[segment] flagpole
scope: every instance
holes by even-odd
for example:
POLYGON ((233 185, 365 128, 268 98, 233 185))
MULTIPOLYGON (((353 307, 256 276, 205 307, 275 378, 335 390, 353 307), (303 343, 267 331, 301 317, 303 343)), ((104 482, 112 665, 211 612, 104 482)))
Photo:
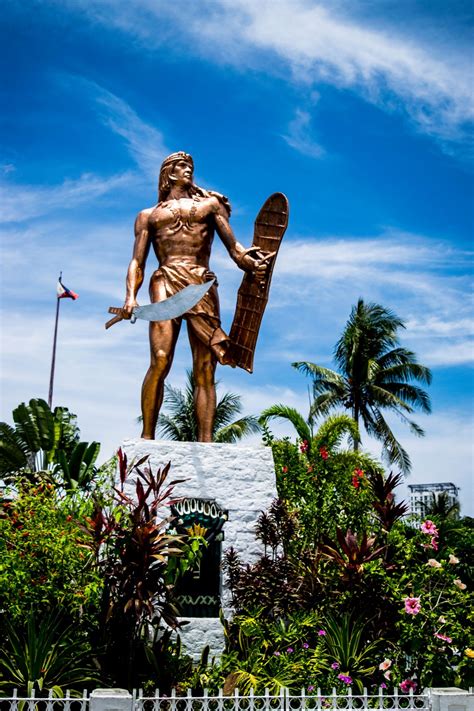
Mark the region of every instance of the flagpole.
POLYGON ((49 387, 48 404, 51 410, 52 407, 53 389, 55 369, 56 351, 57 340, 58 324, 60 302, 61 300, 57 294, 56 300, 57 298, 56 312, 54 333, 53 344, 51 367, 49 387))

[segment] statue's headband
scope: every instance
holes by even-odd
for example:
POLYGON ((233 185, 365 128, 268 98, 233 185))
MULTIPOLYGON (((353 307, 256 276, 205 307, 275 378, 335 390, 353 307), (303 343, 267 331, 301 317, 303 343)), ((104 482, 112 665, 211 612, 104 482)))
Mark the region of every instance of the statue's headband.
POLYGON ((166 158, 163 162, 161 166, 161 170, 168 166, 181 160, 185 161, 190 164, 194 171, 194 165, 193 160, 191 155, 181 151, 173 153, 166 158))

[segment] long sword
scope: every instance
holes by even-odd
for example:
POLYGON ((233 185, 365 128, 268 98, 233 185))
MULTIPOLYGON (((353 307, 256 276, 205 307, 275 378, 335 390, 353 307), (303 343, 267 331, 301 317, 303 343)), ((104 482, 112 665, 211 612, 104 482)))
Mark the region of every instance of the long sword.
MULTIPOLYGON (((189 285, 178 292, 162 301, 142 306, 138 306, 133 309, 130 321, 132 324, 138 319, 156 322, 161 321, 165 321, 177 318, 183 315, 199 303, 215 282, 215 278, 202 284, 193 284, 189 285)), ((124 312, 122 307, 109 307, 108 312, 116 315, 105 323, 106 330, 116 323, 125 319, 124 312)))

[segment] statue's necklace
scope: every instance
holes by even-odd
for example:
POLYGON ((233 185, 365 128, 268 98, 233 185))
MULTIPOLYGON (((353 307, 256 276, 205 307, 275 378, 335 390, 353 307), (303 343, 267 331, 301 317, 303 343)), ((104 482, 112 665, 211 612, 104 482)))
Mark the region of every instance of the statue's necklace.
POLYGON ((172 204, 174 201, 168 201, 162 205, 172 213, 174 220, 172 224, 168 228, 171 233, 174 234, 181 230, 187 231, 191 231, 194 218, 197 211, 197 204, 200 199, 196 196, 192 196, 192 204, 187 217, 184 221, 181 215, 181 210, 172 204))

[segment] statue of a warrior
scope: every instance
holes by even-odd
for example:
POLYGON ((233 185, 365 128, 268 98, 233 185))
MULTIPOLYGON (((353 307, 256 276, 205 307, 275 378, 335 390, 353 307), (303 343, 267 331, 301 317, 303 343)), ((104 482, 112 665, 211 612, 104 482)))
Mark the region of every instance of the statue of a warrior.
MULTIPOLYGON (((201 285, 216 278, 209 270, 209 262, 214 233, 218 234, 232 259, 247 275, 247 292, 254 290, 257 297, 265 303, 273 262, 278 246, 272 242, 272 250, 256 246, 246 249, 237 241, 229 223, 231 208, 227 198, 218 193, 200 188, 193 181, 194 166, 192 157, 184 152, 176 152, 164 159, 160 170, 158 204, 139 213, 135 223, 135 240, 133 254, 127 273, 125 302, 118 318, 132 318, 137 305, 137 294, 143 282, 145 265, 150 247, 154 249, 159 265, 151 277, 149 291, 152 305, 174 296, 190 285, 201 285)), ((251 363, 242 363, 240 347, 221 328, 217 285, 215 281, 197 304, 178 317, 167 320, 151 321, 149 329, 151 361, 142 386, 143 438, 154 439, 157 420, 164 394, 164 383, 172 364, 175 347, 183 319, 187 322, 188 335, 192 352, 195 389, 194 396, 199 441, 212 442, 212 431, 216 407, 215 372, 217 362, 233 366, 238 365, 251 371, 251 363)), ((244 330, 238 329, 244 348, 253 354, 254 346, 248 349, 244 338, 249 332, 244 323, 244 330)), ((274 240, 279 243, 285 228, 279 237, 274 240)))

